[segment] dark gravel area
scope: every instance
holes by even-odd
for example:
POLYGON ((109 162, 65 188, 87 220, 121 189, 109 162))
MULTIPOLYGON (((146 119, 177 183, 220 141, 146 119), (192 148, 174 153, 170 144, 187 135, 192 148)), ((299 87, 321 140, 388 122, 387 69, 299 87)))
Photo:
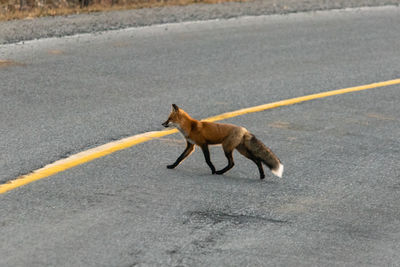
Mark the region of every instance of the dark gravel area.
POLYGON ((349 8, 371 6, 400 5, 400 0, 337 0, 333 1, 327 0, 255 0, 243 3, 227 3, 210 5, 206 4, 198 4, 186 6, 178 6, 159 8, 107 12, 53 17, 47 17, 34 19, 7 21, 9 22, 0 22, 0 44, 12 43, 29 40, 50 37, 58 37, 70 35, 133 27, 145 26, 154 24, 171 23, 185 21, 205 20, 221 18, 224 19, 249 15, 284 14, 288 13, 334 9, 349 8))

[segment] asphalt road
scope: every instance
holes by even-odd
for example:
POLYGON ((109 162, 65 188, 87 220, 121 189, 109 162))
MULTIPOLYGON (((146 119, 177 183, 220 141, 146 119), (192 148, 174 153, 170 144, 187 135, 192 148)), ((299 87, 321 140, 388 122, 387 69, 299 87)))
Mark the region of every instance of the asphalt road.
POLYGON ((400 6, 400 0, 286 0, 248 0, 239 2, 226 2, 214 4, 207 4, 201 3, 184 6, 166 6, 159 8, 148 8, 118 11, 102 12, 95 12, 87 14, 47 17, 43 17, 34 19, 14 20, 4 22, 0 22, 0 44, 12 43, 23 41, 52 37, 59 37, 81 33, 89 33, 133 27, 138 27, 159 24, 217 19, 223 19, 234 18, 244 16, 252 16, 278 14, 283 14, 324 10, 381 6, 389 5, 400 6))
MULTIPOLYGON (((268 172, 265 181, 259 181, 256 165, 235 153, 236 166, 223 176, 211 175, 201 152, 197 151, 174 171, 164 167, 173 162, 186 145, 178 134, 138 145, 0 195, 0 266, 246 266, 316 266, 395 266, 400 264, 400 162, 399 85, 321 99, 233 118, 229 122, 245 126, 275 151, 285 165, 284 179, 275 178, 268 172)), ((176 103, 198 119, 232 110, 319 92, 400 78, 400 9, 393 7, 378 8, 273 16, 247 17, 230 20, 165 25, 56 39, 50 39, 0 46, 0 59, 9 61, 0 65, 0 166, 2 183, 61 158, 122 137, 159 129, 169 113, 171 103, 176 103)), ((219 147, 212 147, 211 158, 216 167, 224 166, 226 161, 219 147)))

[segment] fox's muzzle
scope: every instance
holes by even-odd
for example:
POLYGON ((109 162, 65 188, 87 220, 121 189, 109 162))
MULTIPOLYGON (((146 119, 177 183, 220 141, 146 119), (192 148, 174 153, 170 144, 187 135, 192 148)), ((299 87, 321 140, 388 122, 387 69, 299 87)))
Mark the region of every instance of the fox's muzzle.
POLYGON ((165 127, 169 127, 169 121, 168 120, 163 123, 161 124, 165 127))

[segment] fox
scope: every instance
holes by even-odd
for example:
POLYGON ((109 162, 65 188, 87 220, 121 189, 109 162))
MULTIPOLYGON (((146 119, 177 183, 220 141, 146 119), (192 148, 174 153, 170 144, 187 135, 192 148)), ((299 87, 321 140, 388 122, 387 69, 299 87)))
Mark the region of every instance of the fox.
POLYGON ((260 176, 260 179, 264 179, 265 175, 262 164, 265 164, 276 177, 282 178, 284 167, 279 158, 266 146, 251 133, 246 128, 231 124, 200 121, 192 118, 183 109, 179 108, 176 104, 172 104, 172 109, 166 121, 161 125, 165 127, 176 127, 186 140, 186 148, 173 164, 167 166, 168 169, 174 169, 191 154, 195 149, 195 145, 200 147, 204 155, 206 163, 210 167, 212 174, 222 175, 234 166, 233 153, 235 149, 241 154, 252 161, 257 165, 260 176), (210 160, 209 145, 217 145, 221 144, 225 155, 228 161, 227 166, 218 171, 210 160))

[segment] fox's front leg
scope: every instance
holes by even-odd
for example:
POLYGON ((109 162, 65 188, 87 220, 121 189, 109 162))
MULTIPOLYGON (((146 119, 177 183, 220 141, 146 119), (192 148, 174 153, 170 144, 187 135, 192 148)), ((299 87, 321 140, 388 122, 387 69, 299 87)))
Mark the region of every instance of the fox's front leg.
POLYGON ((210 168, 212 172, 212 174, 215 174, 216 172, 215 168, 211 161, 210 160, 210 155, 208 147, 208 145, 202 145, 201 148, 203 152, 205 159, 206 162, 210 168))
POLYGON ((193 152, 195 148, 194 145, 188 142, 187 143, 186 149, 183 152, 178 158, 172 165, 168 165, 167 167, 168 169, 172 169, 179 165, 179 164, 193 152))

